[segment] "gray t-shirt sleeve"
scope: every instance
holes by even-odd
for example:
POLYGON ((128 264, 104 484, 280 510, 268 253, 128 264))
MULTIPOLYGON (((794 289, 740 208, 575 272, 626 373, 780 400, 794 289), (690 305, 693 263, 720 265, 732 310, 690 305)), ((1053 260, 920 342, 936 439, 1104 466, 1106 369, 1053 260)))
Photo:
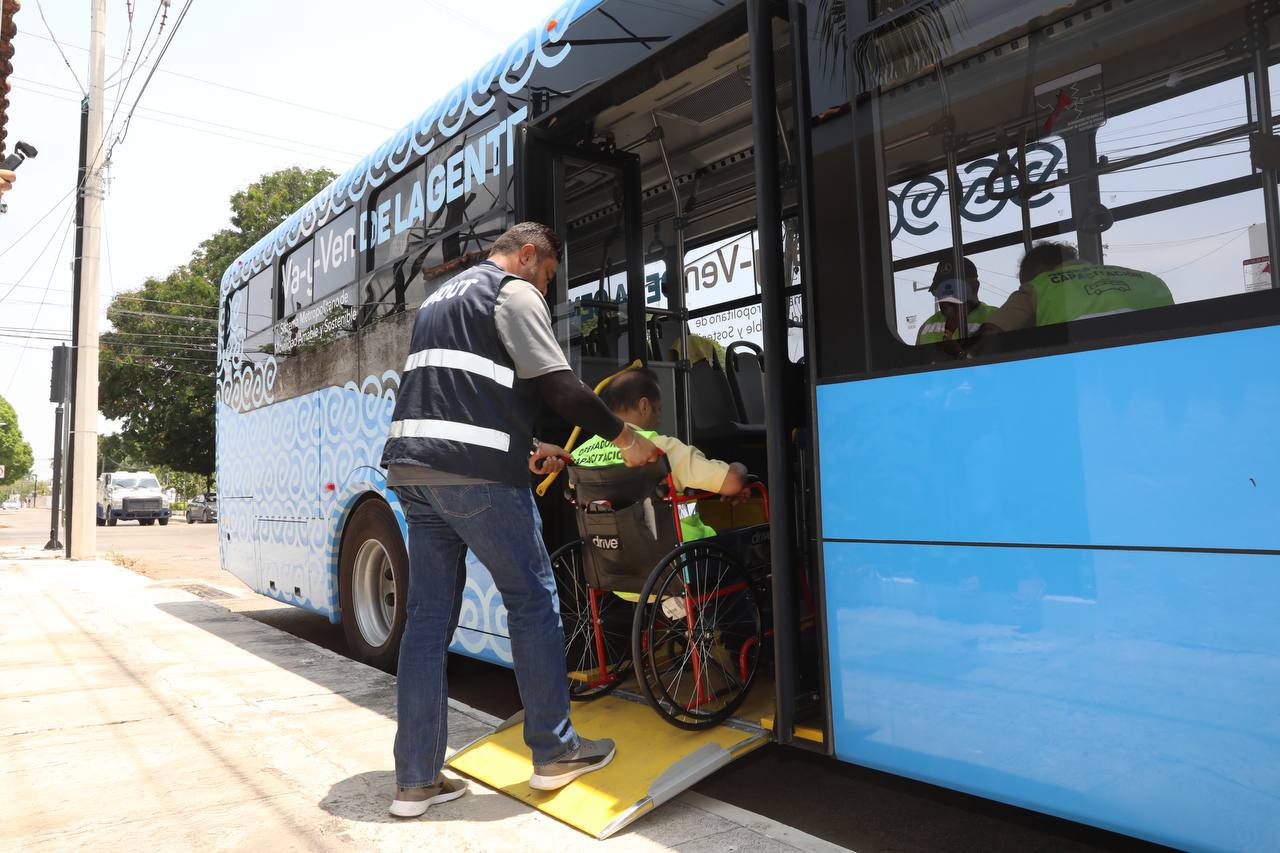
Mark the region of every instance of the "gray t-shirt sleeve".
POLYGON ((555 337, 547 304, 540 292, 529 282, 517 279, 508 282, 502 287, 495 304, 495 320, 499 337, 513 361, 517 378, 531 379, 558 371, 571 369, 555 337))

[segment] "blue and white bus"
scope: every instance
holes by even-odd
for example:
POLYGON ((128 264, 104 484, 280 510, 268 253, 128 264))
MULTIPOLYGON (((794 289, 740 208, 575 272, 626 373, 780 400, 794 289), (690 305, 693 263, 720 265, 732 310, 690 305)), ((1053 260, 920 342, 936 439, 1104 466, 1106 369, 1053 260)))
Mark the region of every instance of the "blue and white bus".
MULTIPOLYGON (((1187 849, 1277 849, 1280 835, 1280 446, 1265 435, 1280 419, 1280 298, 1271 271, 1280 257, 1280 143, 1272 131, 1280 26, 1268 4, 1239 0, 684 0, 569 0, 290 217, 227 270, 220 291, 218 442, 221 564, 262 593, 341 621, 356 657, 391 667, 401 631, 406 563, 403 514, 378 465, 416 308, 437 285, 483 257, 492 239, 515 220, 542 219, 566 236, 566 259, 550 299, 572 363, 590 382, 642 357, 669 388, 668 431, 765 474, 771 494, 775 684, 768 738, 847 761, 1187 849), (973 347, 965 323, 945 345, 916 343, 936 306, 930 287, 939 265, 975 265, 979 301, 997 308, 1019 290, 1022 253, 1044 240, 1071 243, 1084 263, 1152 272, 1167 284, 1174 304, 984 333, 973 347), (815 629, 800 625, 800 572, 817 597, 815 629), (728 348, 694 359, 693 335, 728 348), (662 286, 676 265, 685 287, 662 286)), ((509 664, 504 610, 484 567, 471 560, 455 652, 509 664)), ((541 500, 550 549, 575 536, 563 500, 541 500)), ((569 425, 547 422, 545 436, 562 439, 569 425)))

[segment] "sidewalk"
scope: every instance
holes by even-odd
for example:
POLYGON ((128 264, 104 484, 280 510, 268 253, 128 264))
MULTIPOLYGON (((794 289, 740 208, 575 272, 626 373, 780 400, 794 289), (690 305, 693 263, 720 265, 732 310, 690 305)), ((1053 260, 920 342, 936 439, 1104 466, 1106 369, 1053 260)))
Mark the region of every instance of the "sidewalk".
MULTIPOLYGON (((515 800, 471 782, 469 795, 405 822, 385 814, 394 785, 390 754, 394 728, 394 678, 242 616, 175 586, 156 582, 108 562, 72 562, 8 548, 0 553, 0 827, 0 849, 176 850, 180 849, 361 850, 427 849, 457 851, 546 850, 567 851, 828 851, 840 848, 701 795, 687 793, 605 842, 595 841, 515 800)), ((492 730, 494 718, 456 704, 450 710, 450 746, 455 749, 492 730)))

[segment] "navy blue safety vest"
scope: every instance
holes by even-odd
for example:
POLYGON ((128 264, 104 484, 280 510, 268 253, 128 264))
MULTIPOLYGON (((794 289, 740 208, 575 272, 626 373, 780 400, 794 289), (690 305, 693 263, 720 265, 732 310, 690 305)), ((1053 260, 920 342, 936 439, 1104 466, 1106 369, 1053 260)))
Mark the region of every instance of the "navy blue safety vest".
POLYGON ((499 336, 494 315, 498 293, 506 282, 516 278, 487 260, 449 280, 428 297, 418 312, 381 465, 414 464, 445 472, 526 487, 531 483, 528 462, 537 399, 531 382, 516 378, 513 362, 499 336))

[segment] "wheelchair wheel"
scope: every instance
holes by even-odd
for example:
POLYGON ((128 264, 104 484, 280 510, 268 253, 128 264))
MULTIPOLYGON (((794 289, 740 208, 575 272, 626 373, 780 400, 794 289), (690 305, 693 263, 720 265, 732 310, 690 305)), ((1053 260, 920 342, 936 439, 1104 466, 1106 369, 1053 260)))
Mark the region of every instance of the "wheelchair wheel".
POLYGON ((761 612, 755 590, 745 569, 729 552, 709 542, 695 542, 679 547, 646 579, 632 625, 631 652, 640 689, 651 706, 671 725, 690 730, 709 728, 727 719, 746 699, 760 663, 763 636, 761 612))
POLYGON ((616 689, 626 677, 632 663, 627 655, 632 605, 609 592, 588 588, 583 569, 580 541, 573 541, 558 549, 551 556, 552 569, 559 593, 559 601, 565 641, 565 654, 570 699, 577 701, 586 701, 600 697, 616 689))

